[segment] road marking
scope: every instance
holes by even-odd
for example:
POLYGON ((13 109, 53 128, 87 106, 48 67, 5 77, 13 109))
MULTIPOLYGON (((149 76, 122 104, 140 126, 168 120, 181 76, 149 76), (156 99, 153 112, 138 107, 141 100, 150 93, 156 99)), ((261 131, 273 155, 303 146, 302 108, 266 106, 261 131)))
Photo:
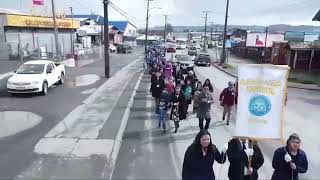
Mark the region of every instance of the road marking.
MULTIPOLYGON (((76 108, 71 112, 51 130, 48 133, 44 138, 39 141, 35 148, 34 152, 41 154, 58 154, 62 156, 67 156, 71 155, 78 156, 88 156, 94 154, 101 154, 101 152, 109 152, 104 155, 108 156, 111 154, 114 143, 115 145, 114 139, 110 140, 96 140, 100 130, 108 119, 112 111, 116 105, 122 93, 129 82, 128 75, 134 70, 128 70, 137 63, 141 59, 137 59, 123 68, 101 86, 82 103, 85 103, 76 108), (66 149, 64 150, 60 150, 61 153, 55 153, 47 150, 44 146, 49 145, 53 140, 55 143, 55 147, 59 147, 59 143, 61 147, 66 149), (76 139, 77 141, 73 145, 73 149, 71 150, 64 146, 64 142, 70 139, 76 139), (92 151, 84 150, 82 144, 92 144, 94 147, 92 151), (106 146, 111 147, 110 151, 106 148, 106 146), (86 140, 88 141, 81 141, 86 140)), ((121 131, 124 131, 125 125, 121 124, 121 131)), ((127 108, 129 108, 133 105, 129 103, 127 108)), ((123 117, 127 118, 128 114, 123 117)), ((121 141, 117 136, 119 142, 121 141)))

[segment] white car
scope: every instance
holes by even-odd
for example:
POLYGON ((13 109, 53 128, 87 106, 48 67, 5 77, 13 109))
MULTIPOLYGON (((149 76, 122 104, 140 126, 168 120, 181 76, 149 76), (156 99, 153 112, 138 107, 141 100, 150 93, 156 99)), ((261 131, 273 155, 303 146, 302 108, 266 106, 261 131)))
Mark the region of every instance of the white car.
POLYGON ((112 45, 114 44, 109 44, 109 50, 112 54, 112 52, 116 52, 117 49, 116 46, 112 45))
POLYGON ((23 64, 18 69, 12 77, 8 79, 7 86, 8 92, 12 94, 23 93, 36 93, 40 92, 45 96, 49 90, 47 89, 55 84, 63 84, 65 75, 65 69, 63 65, 58 65, 51 61, 47 60, 33 60, 35 61, 30 61, 23 64))

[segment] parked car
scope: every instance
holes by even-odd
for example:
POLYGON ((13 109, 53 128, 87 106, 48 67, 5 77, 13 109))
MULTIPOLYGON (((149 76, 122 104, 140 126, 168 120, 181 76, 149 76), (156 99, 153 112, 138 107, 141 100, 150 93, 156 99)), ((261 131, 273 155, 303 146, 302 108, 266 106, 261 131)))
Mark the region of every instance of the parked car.
POLYGON ((178 55, 176 56, 177 60, 177 61, 180 66, 180 68, 186 71, 189 71, 194 69, 194 58, 190 56, 186 55, 178 55))
POLYGON ((64 84, 65 70, 64 65, 55 63, 51 61, 47 60, 35 60, 33 61, 29 61, 20 66, 13 76, 7 80, 7 88, 8 92, 12 94, 23 93, 36 93, 41 92, 45 96, 48 92, 48 88, 56 84, 64 84))
POLYGON ((133 52, 133 48, 129 45, 124 44, 120 45, 117 47, 117 53, 132 53, 133 52))
POLYGON ((176 48, 172 46, 171 45, 168 49, 167 47, 167 52, 170 53, 176 53, 176 48))
POLYGON ((200 44, 195 44, 195 46, 197 49, 201 49, 202 47, 202 45, 200 44))
POLYGON ((179 43, 176 47, 176 49, 182 50, 187 48, 187 45, 182 43, 179 43))
POLYGON ((109 50, 111 53, 116 52, 117 48, 115 45, 111 44, 109 44, 109 50))
POLYGON ((210 66, 211 64, 211 59, 209 54, 204 53, 200 53, 196 59, 195 60, 195 64, 197 65, 201 65, 210 66))
POLYGON ((191 46, 193 47, 190 47, 188 51, 188 55, 195 56, 197 55, 197 48, 195 46, 191 46))

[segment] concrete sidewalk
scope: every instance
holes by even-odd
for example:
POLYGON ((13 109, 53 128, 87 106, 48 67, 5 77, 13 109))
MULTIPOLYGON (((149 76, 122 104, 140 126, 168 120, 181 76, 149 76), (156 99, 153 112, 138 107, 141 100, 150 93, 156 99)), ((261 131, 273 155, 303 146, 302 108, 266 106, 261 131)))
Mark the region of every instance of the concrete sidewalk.
POLYGON ((41 139, 36 145, 34 149, 36 156, 35 160, 21 173, 17 177, 17 179, 48 179, 52 178, 65 179, 109 179, 122 141, 123 132, 125 128, 134 96, 142 76, 142 60, 140 58, 128 65, 109 79, 80 105, 76 108, 41 139))

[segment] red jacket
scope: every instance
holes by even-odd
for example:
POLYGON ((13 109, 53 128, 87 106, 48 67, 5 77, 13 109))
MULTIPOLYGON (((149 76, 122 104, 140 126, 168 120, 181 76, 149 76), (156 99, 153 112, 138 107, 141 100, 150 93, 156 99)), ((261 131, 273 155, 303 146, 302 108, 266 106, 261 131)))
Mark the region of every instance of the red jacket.
POLYGON ((218 100, 222 101, 222 106, 226 105, 231 106, 235 105, 234 104, 235 97, 235 93, 233 89, 231 91, 229 88, 225 88, 220 95, 220 99, 218 100))

